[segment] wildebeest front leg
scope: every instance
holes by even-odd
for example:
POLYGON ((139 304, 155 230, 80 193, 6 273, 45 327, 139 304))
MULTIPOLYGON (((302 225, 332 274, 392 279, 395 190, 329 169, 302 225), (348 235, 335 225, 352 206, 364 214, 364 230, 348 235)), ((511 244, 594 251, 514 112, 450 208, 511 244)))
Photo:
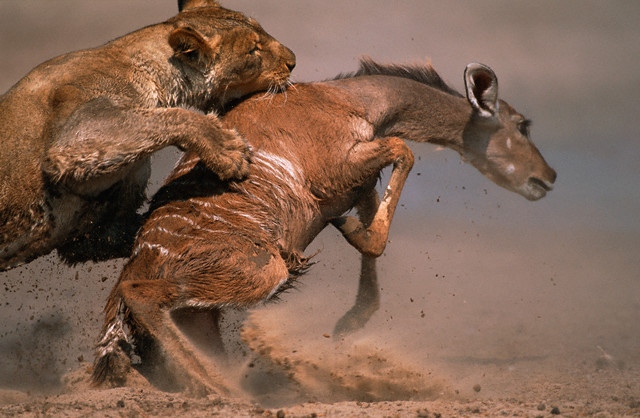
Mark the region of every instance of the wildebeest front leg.
POLYGON ((361 253, 361 270, 358 291, 355 304, 337 323, 334 329, 334 336, 344 335, 362 328, 379 307, 379 294, 375 259, 382 253, 386 245, 390 224, 404 184, 413 165, 414 159, 412 152, 401 139, 393 137, 360 144, 361 148, 353 154, 353 164, 362 166, 366 173, 374 168, 375 174, 391 163, 395 166, 381 202, 377 193, 373 188, 361 200, 357 205, 359 219, 351 216, 340 217, 332 220, 332 224, 340 230, 347 241, 361 253))
POLYGON ((374 168, 373 173, 378 173, 385 167, 392 163, 394 167, 388 184, 381 201, 370 225, 366 226, 357 218, 350 216, 344 216, 333 219, 331 223, 339 229, 348 242, 363 254, 375 257, 380 256, 385 249, 390 225, 405 182, 414 162, 414 158, 410 148, 399 138, 391 137, 360 144, 361 149, 354 152, 352 164, 362 166, 365 173, 374 168))
MULTIPOLYGON (((376 257, 364 254, 361 254, 361 267, 357 294, 354 306, 341 317, 336 324, 333 332, 334 338, 346 335, 364 327, 371 317, 379 308, 379 291, 377 278, 376 261, 376 257)), ((377 192, 372 188, 369 193, 357 204, 358 214, 360 220, 365 226, 369 226, 379 206, 380 202, 377 192)))

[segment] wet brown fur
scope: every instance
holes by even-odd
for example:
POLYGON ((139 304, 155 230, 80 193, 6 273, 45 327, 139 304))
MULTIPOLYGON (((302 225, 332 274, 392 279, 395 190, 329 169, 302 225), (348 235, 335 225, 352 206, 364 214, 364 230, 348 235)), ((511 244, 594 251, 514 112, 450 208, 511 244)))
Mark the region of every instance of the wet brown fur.
POLYGON ((199 317, 209 314, 211 337, 197 342, 210 347, 222 347, 217 325, 220 312, 227 307, 250 307, 269 299, 291 281, 305 264, 304 249, 329 222, 338 228, 349 242, 363 254, 360 287, 355 306, 336 324, 336 335, 361 329, 379 305, 374 259, 385 249, 390 223, 404 183, 413 163, 413 155, 403 140, 438 143, 460 152, 492 180, 531 199, 541 198, 555 180, 555 174, 529 140, 521 125, 525 118, 504 102, 497 102, 497 79, 488 67, 470 63, 465 72, 468 99, 447 87, 431 67, 382 66, 364 59, 360 72, 322 83, 300 84, 286 93, 244 101, 224 117, 224 123, 234 127, 250 141, 255 151, 251 174, 244 182, 222 182, 205 168, 197 156, 187 152, 153 200, 150 215, 139 232, 133 253, 107 303, 106 318, 94 371, 94 382, 122 383, 130 353, 121 347, 127 341, 144 362, 163 361, 178 387, 197 394, 226 390, 214 363, 207 361, 176 326, 175 315, 199 317), (393 165, 391 176, 381 201, 374 187, 382 168, 393 165), (358 209, 358 218, 344 215, 352 207, 358 209))

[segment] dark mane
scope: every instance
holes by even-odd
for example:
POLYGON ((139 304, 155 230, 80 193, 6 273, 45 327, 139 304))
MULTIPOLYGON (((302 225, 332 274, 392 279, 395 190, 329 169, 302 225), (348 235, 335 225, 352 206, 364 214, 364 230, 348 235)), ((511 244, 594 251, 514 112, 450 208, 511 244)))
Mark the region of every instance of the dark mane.
POLYGON ((446 84, 430 64, 422 65, 378 64, 369 57, 362 57, 360 60, 360 67, 356 72, 340 74, 333 79, 344 79, 367 75, 383 75, 399 77, 410 79, 432 87, 452 95, 459 97, 463 97, 460 93, 446 84))

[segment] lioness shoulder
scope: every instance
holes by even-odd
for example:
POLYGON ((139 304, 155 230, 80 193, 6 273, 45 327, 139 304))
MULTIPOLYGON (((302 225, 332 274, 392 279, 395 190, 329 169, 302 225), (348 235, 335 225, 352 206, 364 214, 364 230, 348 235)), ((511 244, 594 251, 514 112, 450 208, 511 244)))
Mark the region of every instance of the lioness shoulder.
POLYGON ((230 101, 256 91, 285 88, 295 63, 295 55, 263 30, 257 22, 237 12, 222 8, 212 0, 179 0, 180 13, 165 22, 140 29, 97 48, 69 53, 39 65, 0 98, 0 270, 5 270, 57 249, 64 259, 71 262, 125 256, 138 224, 137 208, 142 204, 149 175, 149 156, 156 151, 170 145, 198 153, 205 165, 224 179, 243 177, 248 171, 250 148, 233 130, 224 129, 214 112, 230 101))

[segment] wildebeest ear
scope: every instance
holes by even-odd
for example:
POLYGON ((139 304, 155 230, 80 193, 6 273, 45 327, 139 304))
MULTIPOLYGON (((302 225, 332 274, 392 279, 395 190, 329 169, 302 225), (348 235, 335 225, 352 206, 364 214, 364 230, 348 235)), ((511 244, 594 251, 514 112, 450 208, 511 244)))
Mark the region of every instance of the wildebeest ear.
POLYGON ((487 118, 495 117, 498 111, 498 85, 497 78, 492 69, 485 65, 477 63, 471 63, 465 68, 464 78, 467 98, 476 113, 480 116, 487 118))
POLYGON ((221 39, 221 35, 215 35, 211 38, 206 38, 196 30, 189 27, 181 27, 173 31, 169 36, 168 41, 174 52, 174 56, 180 59, 187 64, 201 70, 205 68, 214 60, 218 50, 221 39))
POLYGON ((209 0, 178 0, 178 7, 179 11, 181 11, 201 7, 205 7, 220 6, 217 1, 209 0))

